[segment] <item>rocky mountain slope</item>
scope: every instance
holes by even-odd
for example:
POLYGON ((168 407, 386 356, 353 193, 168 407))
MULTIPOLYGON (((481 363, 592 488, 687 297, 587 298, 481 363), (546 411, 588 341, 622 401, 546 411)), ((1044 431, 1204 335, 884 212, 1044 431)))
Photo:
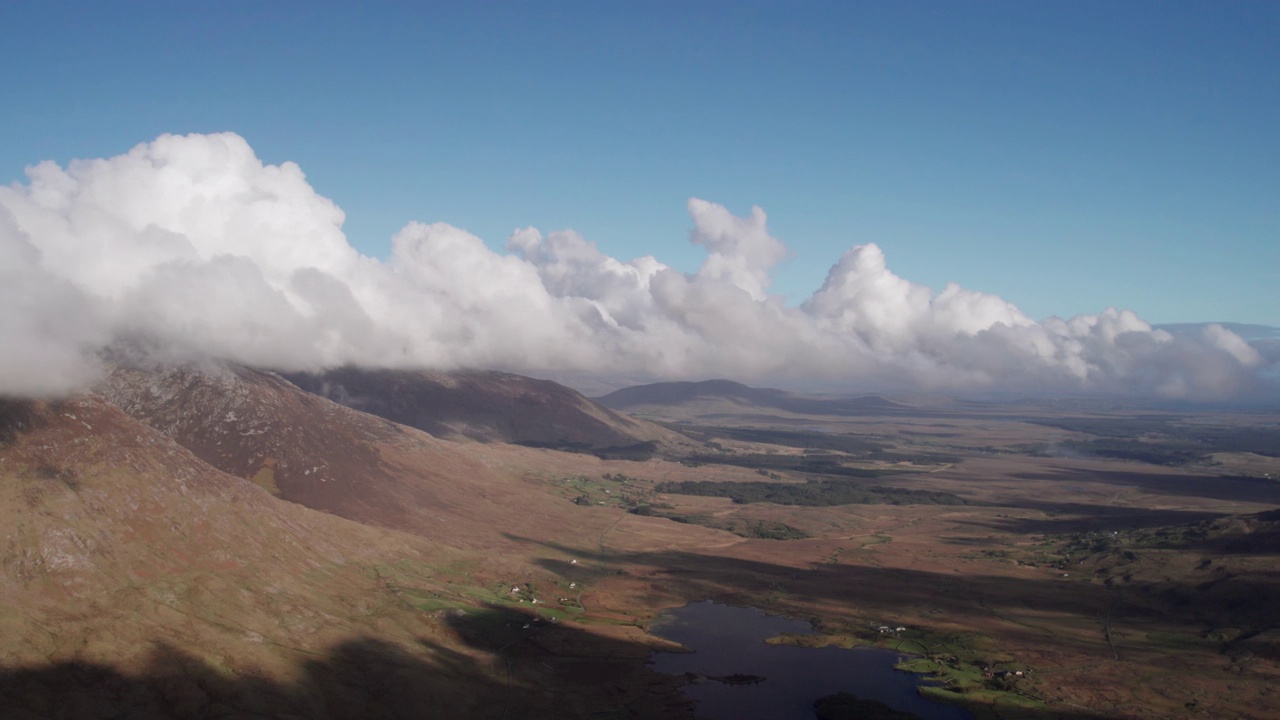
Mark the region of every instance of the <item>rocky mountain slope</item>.
POLYGON ((450 442, 307 393, 277 375, 232 364, 202 366, 148 367, 117 366, 98 387, 99 392, 130 415, 167 435, 218 470, 250 480, 282 499, 368 524, 411 532, 455 547, 494 547, 493 527, 502 526, 514 531, 572 511, 540 488, 521 481, 519 467, 556 461, 520 455, 539 452, 505 445, 482 446, 450 442))
POLYGON ((663 448, 684 446, 688 440, 661 427, 613 411, 558 383, 494 371, 425 372, 346 368, 319 374, 288 374, 287 379, 306 390, 336 402, 444 438, 463 438, 485 442, 500 442, 589 453, 610 457, 642 459, 663 448))

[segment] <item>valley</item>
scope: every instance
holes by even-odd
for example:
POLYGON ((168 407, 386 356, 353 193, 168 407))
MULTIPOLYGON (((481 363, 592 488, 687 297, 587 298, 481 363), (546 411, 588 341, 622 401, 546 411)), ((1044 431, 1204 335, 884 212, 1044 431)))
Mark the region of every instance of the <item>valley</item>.
POLYGON ((930 698, 960 704, 979 718, 1271 717, 1280 712, 1280 570, 1280 411, 1147 406, 1084 401, 987 403, 935 397, 826 398, 750 388, 725 381, 638 386, 592 401, 562 386, 506 374, 344 373, 303 378, 226 364, 203 367, 117 367, 92 393, 60 401, 5 401, 0 407, 0 509, 7 527, 0 590, 0 689, 9 718, 131 717, 695 717, 697 708, 680 692, 687 679, 653 672, 645 663, 655 650, 678 648, 647 631, 663 610, 706 599, 806 620, 815 632, 770 641, 816 646, 870 645, 912 654, 909 670, 936 672, 942 683, 925 691, 930 698))

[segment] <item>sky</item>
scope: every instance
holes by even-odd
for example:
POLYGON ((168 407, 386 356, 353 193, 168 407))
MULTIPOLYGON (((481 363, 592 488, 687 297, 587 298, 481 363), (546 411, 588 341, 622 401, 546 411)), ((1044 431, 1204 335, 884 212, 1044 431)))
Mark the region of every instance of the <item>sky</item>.
MULTIPOLYGON (((912 380, 948 387, 993 376, 988 347, 959 350, 937 338, 969 338, 994 328, 1034 328, 1050 345, 1018 340, 1073 378, 1091 366, 1113 383, 1133 383, 1133 370, 1067 348, 1111 319, 1168 350, 1148 324, 1216 321, 1280 325, 1280 135, 1280 6, 1266 2, 719 3, 53 3, 0 2, 0 59, 11 71, 0 88, 0 184, 7 184, 12 242, 26 269, 70 289, 38 307, 74 307, 141 291, 138 279, 177 258, 211 260, 244 239, 195 238, 168 185, 120 159, 137 147, 155 172, 211 173, 275 193, 274 228, 239 250, 284 312, 315 314, 286 274, 317 267, 354 295, 354 306, 406 362, 486 362, 532 370, 566 363, 543 343, 578 349, 584 303, 645 340, 614 338, 598 358, 568 362, 578 371, 639 354, 626 371, 658 378, 710 373, 720 365, 746 378, 803 374, 787 353, 759 357, 706 329, 719 321, 788 338, 802 349, 877 358, 857 372, 798 363, 806 373, 838 378, 878 376, 917 353, 912 380), (402 296, 420 304, 424 293, 503 325, 505 305, 475 277, 449 292, 438 287, 484 265, 509 267, 546 298, 559 330, 501 347, 503 337, 465 328, 430 352, 400 338, 411 330, 361 288, 395 267, 403 277, 415 242, 443 274, 402 296), (104 193, 130 209, 105 208, 136 228, 99 256, 82 251, 107 233, 75 208, 101 204, 104 193), (277 247, 285 237, 304 244, 299 227, 324 236, 325 263, 277 247), (435 254, 446 236, 467 247, 471 264, 449 266, 435 254), (190 248, 159 252, 150 225, 184 236, 190 248), (604 298, 619 272, 644 286, 640 296, 604 298), (667 269, 687 281, 677 302, 676 282, 654 285, 667 269), (755 304, 716 295, 725 283, 755 304), (650 348, 655 337, 682 349, 664 354, 650 348), (699 346, 727 342, 732 358, 699 346)), ((119 338, 125 303, 59 339, 81 350, 119 338)), ((325 349, 293 364, 364 358, 353 339, 301 341, 325 349)), ((1220 337, 1200 343, 1249 368, 1268 364, 1220 337)), ((1146 382, 1175 395, 1178 387, 1242 387, 1236 379, 1146 382)), ((243 197, 212 194, 226 201, 219 221, 244 216, 243 197)), ((196 326, 176 314, 148 330, 196 326)), ((37 347, 39 323, 29 317, 22 336, 37 347)), ((260 348, 244 356, 274 362, 276 354, 260 348)))

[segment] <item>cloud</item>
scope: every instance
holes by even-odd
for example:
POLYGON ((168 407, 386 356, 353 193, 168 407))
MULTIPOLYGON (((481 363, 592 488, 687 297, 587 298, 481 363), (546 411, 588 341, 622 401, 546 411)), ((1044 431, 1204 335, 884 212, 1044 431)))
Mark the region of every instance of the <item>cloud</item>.
POLYGON ((172 358, 213 356, 283 370, 318 369, 347 363, 382 367, 494 367, 535 373, 574 372, 659 379, 721 377, 773 383, 820 382, 856 390, 881 386, 1057 392, 1129 393, 1194 398, 1226 397, 1250 388, 1263 368, 1274 363, 1236 335, 1216 325, 1196 335, 1171 335, 1122 310, 1036 323, 1003 298, 951 285, 938 292, 894 275, 876 244, 854 246, 835 263, 822 286, 797 308, 769 293, 772 271, 788 249, 768 233, 766 212, 755 207, 743 218, 710 201, 690 199, 691 242, 707 250, 698 272, 682 274, 650 256, 623 261, 606 255, 575 231, 516 230, 501 253, 462 229, 443 223, 408 223, 393 239, 391 256, 385 262, 356 253, 342 233, 343 212, 313 190, 296 164, 264 165, 240 136, 227 134, 160 137, 115 158, 33 166, 26 183, 0 188, 0 385, 0 395, 36 395, 73 391, 93 382, 103 350, 124 343, 172 358))
POLYGON ((11 213, 0 205, 0 309, 0 395, 41 395, 58 394, 94 381, 99 368, 94 352, 112 339, 94 303, 73 284, 41 268, 41 252, 18 227, 11 213))
POLYGON ((766 215, 760 207, 753 207, 746 218, 734 217, 725 207, 693 197, 686 205, 695 225, 690 238, 692 243, 707 246, 708 256, 698 272, 698 279, 723 280, 745 291, 756 301, 764 301, 771 281, 769 270, 786 256, 786 248, 781 242, 769 236, 766 226, 766 215))

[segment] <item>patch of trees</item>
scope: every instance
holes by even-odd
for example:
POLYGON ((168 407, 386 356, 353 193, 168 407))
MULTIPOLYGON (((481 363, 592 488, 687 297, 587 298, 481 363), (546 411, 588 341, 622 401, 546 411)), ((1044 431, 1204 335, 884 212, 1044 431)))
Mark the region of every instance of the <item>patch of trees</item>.
MULTIPOLYGON (((724 451, 724 447, 714 441, 715 438, 775 445, 801 449, 808 453, 825 451, 845 454, 864 461, 889 462, 907 462, 915 464, 938 464, 959 462, 960 457, 922 452, 905 452, 890 450, 888 444, 865 436, 830 433, 751 428, 711 427, 702 426, 694 427, 681 425, 673 427, 688 436, 700 440, 709 448, 724 451)), ((707 460, 705 456, 699 456, 699 460, 706 462, 726 462, 723 460, 707 460)))
POLYGON ((851 482, 813 480, 803 483, 699 481, 665 482, 656 485, 655 492, 729 498, 736 504, 767 502, 784 505, 821 506, 860 504, 922 505, 964 505, 967 501, 952 493, 880 486, 866 486, 851 482))
POLYGON ((672 513, 668 512, 674 507, 668 504, 642 504, 628 511, 631 513, 639 516, 654 517, 664 517, 672 520, 672 513))
POLYGON ((1130 418, 1076 418, 1072 417, 1054 418, 1026 418, 1026 422, 1103 437, 1134 437, 1155 434, 1165 434, 1174 428, 1168 416, 1138 416, 1130 418))
POLYGON ((753 520, 733 518, 725 519, 705 515, 677 513, 670 504, 644 504, 629 510, 632 514, 651 517, 659 517, 681 523, 698 525, 730 532, 745 538, 756 539, 787 540, 807 538, 811 536, 799 529, 781 522, 766 520, 753 520))
MULTIPOLYGON (((753 442, 805 449, 821 449, 857 455, 870 453, 885 449, 885 444, 859 436, 830 433, 778 430, 758 428, 713 427, 700 426, 696 432, 707 439, 715 438, 728 439, 744 442, 753 442)), ((687 433, 688 428, 680 428, 687 433)))
POLYGON ((652 458, 657 453, 657 443, 653 441, 647 441, 625 446, 595 447, 587 443, 579 442, 526 440, 513 443, 521 446, 593 455, 604 460, 621 460, 644 461, 652 458))
POLYGON ((697 454, 686 457, 683 461, 694 466, 702 464, 722 464, 771 471, 788 471, 824 475, 860 478, 872 478, 901 473, 903 470, 847 467, 840 462, 838 456, 824 455, 791 455, 760 453, 732 455, 711 455, 697 454))
POLYGON ((962 458, 960 456, 935 453, 919 452, 884 451, 868 454, 867 459, 873 461, 891 463, 907 463, 917 465, 953 464, 961 462, 962 458))
POLYGON ((1248 452, 1274 457, 1280 457, 1280 429, 1258 428, 1218 428, 1210 437, 1210 442, 1221 451, 1248 452))
POLYGON ((1159 465, 1179 466, 1208 460, 1208 454, 1198 449, 1188 447, 1184 444, 1169 442, 1148 442, 1118 438, 1099 438, 1099 439, 1080 441, 1065 441, 1058 443, 1061 447, 1077 453, 1104 458, 1135 461, 1159 465))
POLYGON ((618 446, 603 448, 597 448, 590 453, 603 460, 620 460, 643 461, 650 459, 657 453, 657 443, 653 441, 647 441, 625 446, 618 446))
POLYGON ((741 530, 734 529, 730 531, 748 538, 761 539, 781 540, 802 539, 810 537, 807 533, 795 527, 779 522, 763 520, 745 522, 745 527, 741 530))
MULTIPOLYGON (((1227 452, 1249 452, 1272 457, 1280 457, 1280 428, 1262 427, 1243 427, 1226 424, 1216 425, 1206 423, 1186 424, 1176 423, 1167 418, 1157 416, 1127 419, 1085 418, 1035 419, 1028 422, 1094 435, 1098 440, 1085 441, 1081 449, 1105 457, 1120 457, 1105 452, 1127 452, 1131 455, 1122 459, 1142 459, 1137 456, 1146 451, 1171 456, 1193 456, 1203 458, 1212 453, 1227 452)), ((1157 460, 1156 464, 1182 464, 1174 462, 1161 462, 1157 460)))

